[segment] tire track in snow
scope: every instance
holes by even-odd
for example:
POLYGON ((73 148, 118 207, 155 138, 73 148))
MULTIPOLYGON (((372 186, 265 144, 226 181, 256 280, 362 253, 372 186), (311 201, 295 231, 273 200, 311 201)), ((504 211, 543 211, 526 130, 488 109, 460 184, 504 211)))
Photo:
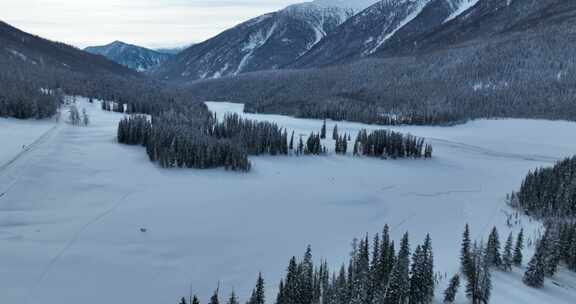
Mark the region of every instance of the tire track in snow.
MULTIPOLYGON (((58 114, 57 123, 26 147, 20 152, 15 156, 4 164, 0 165, 0 176, 8 169, 12 167, 17 164, 17 162, 30 153, 36 151, 38 147, 47 141, 54 133, 61 128, 62 124, 60 118, 60 114, 58 114)), ((0 198, 4 197, 7 193, 11 191, 18 182, 22 175, 20 173, 9 186, 4 189, 0 191, 0 198)))
POLYGON ((113 212, 120 207, 120 205, 134 192, 129 192, 123 196, 117 201, 114 204, 114 205, 103 212, 97 215, 91 219, 77 230, 72 237, 58 253, 51 259, 38 278, 35 283, 35 286, 31 289, 34 290, 39 287, 42 282, 57 263, 62 257, 71 247, 75 245, 80 238, 81 234, 85 231, 92 225, 96 223, 113 212))
POLYGON ((495 157, 529 161, 535 161, 542 162, 555 163, 563 158, 556 157, 543 155, 528 154, 524 154, 505 152, 500 152, 481 147, 460 142, 453 141, 437 138, 431 137, 427 137, 428 140, 450 147, 466 151, 475 152, 479 154, 495 157))

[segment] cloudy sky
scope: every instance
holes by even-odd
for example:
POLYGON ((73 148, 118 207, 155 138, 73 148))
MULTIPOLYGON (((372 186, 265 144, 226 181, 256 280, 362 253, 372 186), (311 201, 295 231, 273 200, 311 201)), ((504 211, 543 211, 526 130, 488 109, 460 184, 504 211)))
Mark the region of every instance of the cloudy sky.
POLYGON ((65 42, 80 47, 103 44, 118 40, 154 48, 177 46, 202 41, 230 27, 255 16, 282 8, 293 3, 305 2, 309 0, 0 0, 0 19, 26 31, 51 39, 65 42))

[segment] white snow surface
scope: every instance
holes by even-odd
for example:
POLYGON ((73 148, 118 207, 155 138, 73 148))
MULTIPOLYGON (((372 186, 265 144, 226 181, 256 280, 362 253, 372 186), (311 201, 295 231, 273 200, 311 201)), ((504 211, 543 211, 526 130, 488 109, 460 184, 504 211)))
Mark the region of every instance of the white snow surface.
MULTIPOLYGON (((465 223, 471 223, 473 236, 479 240, 487 236, 492 226, 498 226, 502 239, 507 235, 506 218, 511 211, 504 203, 505 194, 517 188, 529 169, 553 164, 556 160, 576 154, 576 142, 564 139, 576 132, 576 123, 559 121, 519 120, 479 120, 453 127, 397 127, 393 129, 426 137, 435 147, 435 157, 430 160, 384 160, 331 155, 324 157, 253 157, 253 172, 245 174, 213 170, 162 169, 149 162, 143 148, 121 145, 115 142, 116 125, 123 115, 101 111, 100 106, 82 101, 80 107, 88 110, 92 124, 87 127, 75 127, 60 123, 31 150, 0 171, 0 303, 140 303, 145 304, 174 303, 191 288, 205 302, 221 280, 221 296, 226 297, 233 287, 244 301, 253 287, 258 271, 262 271, 267 283, 269 303, 291 255, 301 256, 308 244, 312 245, 315 258, 327 258, 333 269, 346 260, 352 238, 377 232, 388 222, 396 241, 409 229, 412 247, 429 232, 433 239, 437 272, 451 276, 458 268, 460 238, 465 223)), ((521 269, 510 274, 495 272, 493 303, 573 303, 576 296, 576 276, 564 270, 541 290, 527 288, 521 282, 521 269)), ((2 161, 13 158, 23 143, 32 143, 54 124, 0 119, 0 136, 2 161)), ((241 114, 250 118, 273 121, 303 136, 319 130, 322 122, 275 115, 241 114)), ((523 226, 532 240, 541 227, 538 223, 524 218, 511 229, 516 232, 523 226)), ((218 113, 242 111, 242 104, 209 103, 209 107, 218 113)), ((354 134, 361 128, 378 128, 357 123, 338 122, 339 131, 354 134)), ((446 283, 444 279, 437 289, 437 304, 446 283)), ((460 292, 457 303, 468 303, 460 292)), ((335 122, 328 121, 329 134, 335 122)))
POLYGON ((479 1, 480 0, 460 0, 458 4, 457 2, 457 7, 454 8, 454 12, 443 22, 447 22, 456 18, 468 10, 476 5, 479 1))

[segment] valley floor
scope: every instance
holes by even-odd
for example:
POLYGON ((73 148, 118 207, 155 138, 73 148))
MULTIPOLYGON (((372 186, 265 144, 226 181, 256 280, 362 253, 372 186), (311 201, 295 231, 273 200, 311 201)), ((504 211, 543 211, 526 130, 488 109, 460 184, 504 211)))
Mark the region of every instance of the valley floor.
MULTIPOLYGON (((226 296, 233 287, 245 301, 260 270, 267 281, 269 302, 291 256, 303 254, 306 245, 311 244, 315 258, 325 257, 336 268, 346 259, 352 238, 381 231, 384 224, 389 223, 396 240, 408 229, 412 244, 420 243, 428 231, 433 239, 437 272, 450 276, 457 270, 461 233, 466 222, 471 224, 473 236, 478 239, 486 238, 492 226, 497 225, 503 239, 510 230, 505 223, 512 212, 505 204, 505 195, 517 188, 528 170, 553 164, 556 160, 576 154, 576 143, 569 138, 576 133, 576 123, 528 120, 480 120, 453 127, 397 127, 393 129, 428 138, 435 148, 433 160, 383 160, 331 155, 324 157, 252 157, 253 171, 247 174, 226 172, 222 170, 164 170, 149 162, 143 148, 119 145, 115 142, 116 126, 123 115, 101 111, 99 105, 83 102, 93 121, 89 127, 73 127, 62 122, 28 122, 0 119, 0 303, 7 303, 174 303, 192 287, 204 303, 221 280, 221 295, 226 296), (23 144, 32 147, 22 154, 23 144)), ((510 274, 495 272, 495 287, 492 303, 572 303, 576 297, 576 275, 563 271, 542 290, 528 289, 521 284, 521 269, 510 274)), ((283 116, 246 114, 250 118, 274 121, 303 136, 321 129, 321 121, 296 119, 283 116)), ((540 228, 539 224, 521 217, 512 231, 525 227, 532 240, 540 228)), ((243 111, 241 104, 209 103, 210 108, 218 113, 243 111)), ((355 123, 338 123, 341 132, 350 132, 353 139, 360 128, 377 128, 355 123)), ((438 301, 445 284, 443 280, 437 292, 438 301)), ((458 303, 467 303, 461 292, 458 303)), ((524 256, 532 255, 529 247, 524 256)), ((334 124, 328 123, 328 134, 334 124)))

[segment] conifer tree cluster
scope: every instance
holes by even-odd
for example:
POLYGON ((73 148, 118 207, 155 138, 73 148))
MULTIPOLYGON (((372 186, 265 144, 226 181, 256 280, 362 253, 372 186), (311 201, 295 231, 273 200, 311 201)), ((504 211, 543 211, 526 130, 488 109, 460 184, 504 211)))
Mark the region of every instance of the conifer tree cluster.
POLYGON ((321 134, 317 134, 311 133, 306 142, 303 152, 304 155, 319 155, 326 154, 326 150, 325 146, 322 145, 321 140, 321 134))
MULTIPOLYGON (((384 125, 392 126, 397 125, 448 125, 464 121, 463 116, 454 113, 443 111, 403 111, 399 110, 385 111, 376 104, 352 102, 335 102, 325 103, 307 103, 297 110, 296 116, 303 118, 321 119, 326 118, 336 121, 351 121, 369 124, 384 125)), ((249 111, 259 106, 251 104, 248 108, 249 111)), ((259 113, 264 111, 255 111, 259 113)))
POLYGON ((228 170, 241 171, 249 171, 251 167, 246 149, 229 139, 224 139, 209 135, 217 124, 211 116, 194 118, 192 110, 188 115, 172 111, 156 116, 152 116, 152 120, 142 115, 133 115, 122 120, 119 124, 117 138, 120 143, 144 146, 151 161, 157 162, 164 168, 176 167, 205 169, 210 168, 223 167, 228 170))
POLYGON ((537 169, 526 176, 519 191, 511 194, 510 201, 512 205, 525 211, 528 215, 540 218, 553 217, 571 217, 576 216, 576 157, 572 157, 557 163, 554 167, 537 169))
POLYGON ((63 102, 63 94, 58 90, 41 90, 38 85, 34 83, 31 79, 27 79, 24 75, 9 75, 4 71, 0 71, 0 117, 11 117, 19 119, 39 119, 51 117, 56 114, 58 107, 63 102))
MULTIPOLYGON (((125 110, 127 106, 127 104, 116 102, 107 101, 103 101, 102 100, 101 105, 102 110, 107 111, 119 113, 123 113, 127 112, 125 110)), ((145 112, 141 112, 139 113, 143 113, 145 112)))
POLYGON ((243 147, 249 155, 287 155, 289 151, 288 136, 286 129, 280 128, 277 124, 268 122, 259 122, 242 118, 237 114, 227 114, 221 123, 216 122, 216 119, 209 122, 214 124, 207 127, 209 136, 219 139, 229 139, 243 147))
POLYGON ((360 131, 356 139, 353 151, 354 155, 360 155, 372 157, 390 158, 394 159, 399 158, 432 158, 432 146, 425 143, 425 139, 388 130, 376 130, 368 133, 365 129, 360 131))
POLYGON ((384 303, 431 303, 434 295, 434 266, 431 240, 428 235, 423 244, 417 246, 415 251, 411 253, 407 234, 403 237, 398 253, 394 248, 394 243, 390 239, 388 226, 386 226, 381 237, 378 233, 372 241, 371 246, 368 237, 354 242, 350 260, 347 266, 342 265, 338 271, 331 273, 325 261, 321 262, 319 266, 314 266, 310 249, 309 247, 300 262, 294 257, 290 260, 285 278, 281 281, 276 304, 343 304, 354 303, 361 304, 384 303))
POLYGON ((528 266, 523 278, 525 284, 532 287, 542 287, 546 277, 553 277, 557 272, 560 264, 563 263, 572 271, 576 271, 576 223, 571 222, 549 223, 544 234, 537 243, 535 253, 528 263, 528 266))
MULTIPOLYGON (((466 225, 462 238, 460 258, 461 266, 461 271, 467 282, 465 287, 467 297, 475 304, 488 303, 491 295, 492 286, 490 269, 498 269, 502 271, 511 271, 513 266, 521 266, 522 261, 523 239, 523 230, 520 231, 514 245, 514 239, 511 233, 507 238, 503 250, 501 250, 500 239, 497 229, 494 227, 489 235, 487 243, 472 243, 470 236, 470 227, 466 225)), ((445 303, 452 303, 459 284, 459 278, 454 277, 445 293, 445 303)))

